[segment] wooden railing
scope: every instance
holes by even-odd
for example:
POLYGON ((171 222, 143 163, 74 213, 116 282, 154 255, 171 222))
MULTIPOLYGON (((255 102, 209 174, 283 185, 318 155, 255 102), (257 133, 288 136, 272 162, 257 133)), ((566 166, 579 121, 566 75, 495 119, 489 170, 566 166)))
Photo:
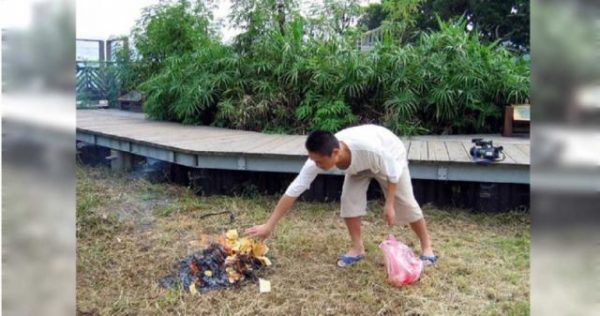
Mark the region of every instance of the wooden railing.
POLYGON ((118 98, 121 92, 121 75, 115 61, 115 49, 123 48, 128 49, 128 40, 125 38, 102 40, 78 38, 77 42, 94 42, 98 44, 98 52, 92 61, 86 60, 87 61, 80 60, 76 61, 76 95, 77 103, 83 105, 96 104, 101 100, 107 100, 110 106, 115 106, 118 98))
POLYGON ((120 86, 118 72, 117 68, 113 62, 83 61, 76 61, 76 99, 79 104, 86 105, 92 103, 97 103, 101 100, 108 100, 109 105, 115 105, 120 92, 120 86))

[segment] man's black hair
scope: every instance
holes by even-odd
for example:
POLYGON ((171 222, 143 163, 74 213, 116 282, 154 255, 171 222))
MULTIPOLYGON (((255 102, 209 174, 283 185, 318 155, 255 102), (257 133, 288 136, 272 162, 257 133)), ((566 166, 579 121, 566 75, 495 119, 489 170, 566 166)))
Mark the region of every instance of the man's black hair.
POLYGON ((306 148, 309 152, 318 153, 325 156, 331 156, 333 150, 339 146, 339 142, 335 136, 330 132, 318 130, 309 134, 305 144, 306 148))

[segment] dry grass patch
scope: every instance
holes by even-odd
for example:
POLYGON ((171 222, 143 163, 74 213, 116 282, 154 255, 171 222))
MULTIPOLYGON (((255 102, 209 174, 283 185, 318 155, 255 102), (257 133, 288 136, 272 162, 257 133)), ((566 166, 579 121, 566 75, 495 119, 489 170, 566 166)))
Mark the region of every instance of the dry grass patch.
MULTIPOLYGON (((79 312, 104 315, 163 314, 226 315, 392 315, 401 314, 520 315, 529 313, 529 219, 527 213, 511 213, 499 215, 471 214, 462 210, 441 211, 431 207, 424 208, 436 251, 440 257, 437 267, 425 271, 419 282, 398 290, 386 284, 384 268, 379 264, 381 256, 378 245, 388 231, 380 215, 381 205, 378 201, 368 204, 371 210, 364 223, 364 239, 368 259, 348 269, 340 269, 335 264, 337 257, 347 249, 348 241, 346 229, 338 215, 339 203, 298 203, 282 221, 268 243, 273 264, 265 273, 265 278, 272 282, 272 293, 259 294, 257 285, 247 284, 238 288, 193 296, 177 289, 165 290, 158 287, 158 280, 170 271, 177 260, 194 250, 190 243, 203 234, 217 234, 231 228, 242 230, 267 219, 278 197, 197 197, 187 188, 166 184, 153 184, 140 180, 130 180, 124 175, 97 168, 79 167, 77 171, 77 304, 79 312), (202 214, 228 210, 234 213, 235 221, 230 225, 228 215, 216 215, 201 219, 202 214)), ((418 252, 418 242, 409 228, 397 227, 391 232, 418 252)))

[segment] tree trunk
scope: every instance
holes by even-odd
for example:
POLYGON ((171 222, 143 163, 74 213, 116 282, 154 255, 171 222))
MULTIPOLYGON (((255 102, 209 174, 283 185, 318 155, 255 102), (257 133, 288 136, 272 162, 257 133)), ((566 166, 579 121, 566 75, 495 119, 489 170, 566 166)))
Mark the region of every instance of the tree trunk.
POLYGON ((278 1, 277 6, 279 24, 280 32, 283 35, 285 35, 285 29, 284 31, 285 23, 285 17, 284 4, 282 1, 278 1))

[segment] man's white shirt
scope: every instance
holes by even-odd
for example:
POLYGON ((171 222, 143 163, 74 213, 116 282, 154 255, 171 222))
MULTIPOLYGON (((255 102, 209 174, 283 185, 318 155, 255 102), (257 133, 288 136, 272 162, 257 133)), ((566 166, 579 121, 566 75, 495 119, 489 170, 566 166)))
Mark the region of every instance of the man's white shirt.
MULTIPOLYGON (((383 175, 392 183, 397 183, 400 178, 402 171, 408 164, 406 150, 401 140, 391 131, 381 126, 375 125, 361 125, 344 129, 335 134, 336 138, 347 145, 351 153, 351 162, 348 168, 340 171, 347 175, 355 175, 363 171, 369 171, 376 175, 379 174, 383 175)), ((308 159, 303 166, 299 174, 288 187, 285 194, 292 197, 297 197, 307 190, 317 175, 326 171, 317 167, 314 161, 308 159)))

